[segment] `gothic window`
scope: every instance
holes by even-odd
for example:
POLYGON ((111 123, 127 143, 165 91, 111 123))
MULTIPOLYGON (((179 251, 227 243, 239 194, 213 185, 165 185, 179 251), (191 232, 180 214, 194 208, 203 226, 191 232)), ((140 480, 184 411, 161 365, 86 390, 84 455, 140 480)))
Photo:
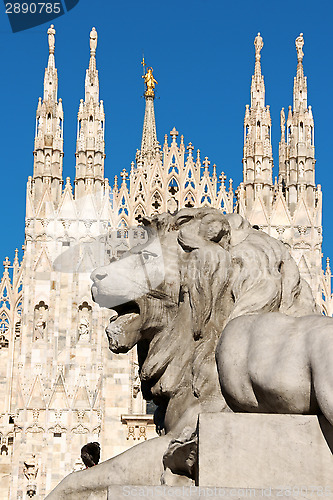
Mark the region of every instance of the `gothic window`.
POLYGON ((249 125, 246 125, 245 132, 245 138, 247 138, 249 134, 249 125))
POLYGON ((45 336, 46 329, 47 325, 48 313, 48 305, 46 305, 44 301, 40 301, 35 307, 34 312, 34 324, 33 341, 37 341, 44 338, 45 336))
POLYGON ((134 216, 135 220, 137 220, 138 221, 141 217, 145 215, 145 211, 143 207, 140 204, 135 210, 134 216))
POLYGON ((313 128, 311 125, 310 129, 311 137, 311 145, 315 144, 314 143, 314 139, 313 128))
POLYGON ((261 165, 260 161, 257 161, 256 164, 256 173, 257 175, 261 175, 261 170, 262 172, 261 165))
POLYGON ((191 208, 195 206, 195 203, 193 195, 190 193, 188 193, 184 201, 184 206, 187 208, 191 208))
POLYGON ((303 131, 304 133, 303 126, 303 122, 300 122, 300 132, 299 139, 302 143, 303 139, 303 135, 304 137, 303 131))
POLYGON ((140 182, 139 184, 137 193, 135 197, 135 202, 139 200, 140 199, 142 199, 144 202, 144 193, 142 183, 140 182))
POLYGON ((162 200, 161 195, 157 192, 155 192, 153 196, 152 202, 152 206, 156 212, 161 208, 162 204, 162 200))
POLYGON ((121 238, 121 230, 117 230, 117 238, 121 238))
POLYGON ((178 168, 176 164, 171 164, 168 170, 168 174, 169 174, 173 172, 179 174, 179 172, 178 168))
POLYGON ((187 179, 185 183, 185 189, 189 186, 190 186, 194 189, 195 189, 195 185, 193 181, 193 177, 191 169, 190 168, 187 175, 187 179))
POLYGON ((291 139, 291 135, 292 131, 291 130, 291 126, 289 126, 288 128, 287 141, 288 145, 291 139))
POLYGON ((123 195, 121 202, 119 206, 118 213, 118 215, 124 214, 128 215, 128 209, 126 203, 125 197, 123 195))
POLYGON ((93 116, 91 114, 89 121, 90 119, 90 122, 93 122, 93 116))
POLYGON ((206 184, 204 189, 202 198, 201 199, 201 204, 207 203, 205 204, 211 204, 211 199, 208 193, 208 188, 207 184, 206 184))
POLYGON ((8 336, 9 334, 9 320, 7 314, 3 311, 0 316, 0 349, 3 348, 8 348, 9 346, 8 336))
POLYGON ((158 173, 156 173, 153 180, 152 185, 153 188, 157 186, 158 187, 162 188, 162 182, 158 173))
POLYGON ((173 196, 179 191, 179 186, 175 178, 174 177, 169 181, 168 188, 169 193, 173 196))
POLYGON ((2 295, 0 298, 0 308, 5 307, 9 310, 10 310, 10 305, 8 293, 6 285, 3 290, 2 295))
POLYGON ((8 455, 8 450, 7 446, 3 444, 1 447, 1 455, 8 455))

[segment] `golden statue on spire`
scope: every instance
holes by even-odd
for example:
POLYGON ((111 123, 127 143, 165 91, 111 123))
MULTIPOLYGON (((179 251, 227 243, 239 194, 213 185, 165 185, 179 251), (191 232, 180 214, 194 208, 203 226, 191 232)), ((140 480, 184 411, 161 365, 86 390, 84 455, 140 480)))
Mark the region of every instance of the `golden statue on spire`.
MULTIPOLYGON (((155 90, 155 84, 158 84, 153 75, 153 68, 149 67, 142 77, 143 78, 146 85, 146 89, 145 96, 150 96, 154 97, 155 95, 154 88, 155 90)), ((144 58, 142 62, 144 70, 145 72, 145 63, 144 58)))

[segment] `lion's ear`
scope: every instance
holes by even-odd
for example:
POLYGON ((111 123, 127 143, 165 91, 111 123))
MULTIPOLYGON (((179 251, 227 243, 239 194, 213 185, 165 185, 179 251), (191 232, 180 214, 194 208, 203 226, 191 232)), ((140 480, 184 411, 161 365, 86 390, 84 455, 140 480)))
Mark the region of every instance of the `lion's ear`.
POLYGON ((202 244, 203 239, 199 237, 198 233, 200 221, 194 221, 189 224, 183 226, 180 230, 178 236, 178 242, 183 249, 187 252, 199 248, 202 244))

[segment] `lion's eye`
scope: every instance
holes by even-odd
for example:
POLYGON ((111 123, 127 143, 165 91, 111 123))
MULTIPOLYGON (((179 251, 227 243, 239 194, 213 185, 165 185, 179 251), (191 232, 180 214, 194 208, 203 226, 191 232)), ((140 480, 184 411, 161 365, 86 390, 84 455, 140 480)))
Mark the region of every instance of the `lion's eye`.
POLYGON ((147 261, 148 261, 155 256, 157 255, 153 253, 148 251, 142 251, 141 254, 146 262, 147 261))

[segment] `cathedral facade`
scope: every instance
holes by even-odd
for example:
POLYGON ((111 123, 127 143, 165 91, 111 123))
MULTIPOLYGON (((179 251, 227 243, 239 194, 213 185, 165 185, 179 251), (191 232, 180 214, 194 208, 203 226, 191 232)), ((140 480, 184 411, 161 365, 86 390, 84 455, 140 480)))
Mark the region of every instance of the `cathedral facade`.
POLYGON ((6 256, 0 288, 0 380, 2 396, 0 400, 0 497, 13 499, 42 498, 67 474, 83 467, 80 457, 80 448, 89 441, 101 442, 102 461, 155 434, 151 404, 141 397, 136 354, 113 355, 109 350, 104 330, 111 312, 100 308, 91 300, 90 272, 120 255, 145 236, 138 222, 141 216, 199 206, 215 207, 225 213, 237 212, 259 228, 287 245, 324 314, 332 316, 331 275, 329 261, 322 271, 322 192, 315 180, 314 122, 311 108, 307 102, 307 81, 303 71, 303 35, 296 39, 297 66, 293 92, 293 106, 281 111, 281 140, 279 146, 279 176, 273 179, 270 108, 265 101, 265 87, 261 67, 262 36, 255 37, 255 66, 251 84, 251 104, 246 106, 244 124, 243 180, 235 191, 232 182, 190 143, 185 146, 184 137, 174 128, 161 144, 157 141, 154 107, 156 81, 152 69, 145 66, 145 111, 141 147, 128 171, 123 170, 111 185, 104 174, 105 145, 104 141, 105 115, 99 92, 99 77, 96 63, 97 33, 94 27, 90 34, 90 58, 85 80, 85 96, 79 103, 74 181, 62 177, 63 155, 63 106, 58 94, 58 77, 55 62, 55 31, 52 25, 48 31, 49 56, 44 81, 44 92, 37 105, 33 172, 27 183, 24 256, 21 263, 16 250, 12 263, 6 256))

